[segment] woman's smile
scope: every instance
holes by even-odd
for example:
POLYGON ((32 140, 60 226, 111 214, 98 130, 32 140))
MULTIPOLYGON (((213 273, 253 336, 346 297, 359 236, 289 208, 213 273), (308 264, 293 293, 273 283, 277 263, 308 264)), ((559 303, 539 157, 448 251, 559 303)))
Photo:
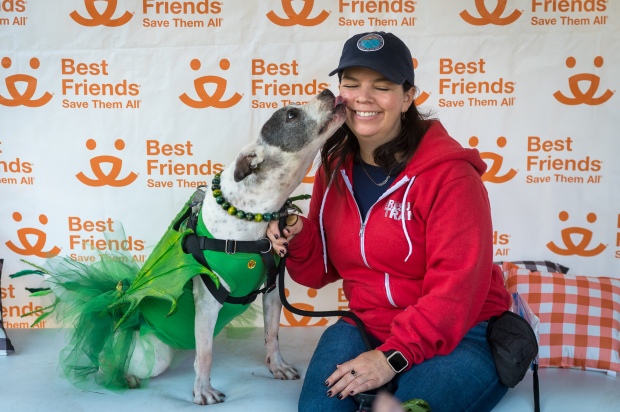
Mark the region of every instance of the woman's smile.
POLYGON ((405 92, 402 86, 394 83, 386 78, 378 72, 364 67, 352 67, 344 70, 339 87, 341 96, 345 99, 347 107, 347 124, 358 140, 360 144, 362 158, 367 162, 374 164, 372 154, 376 148, 396 137, 400 130, 402 113, 406 111, 413 102, 413 88, 405 92))

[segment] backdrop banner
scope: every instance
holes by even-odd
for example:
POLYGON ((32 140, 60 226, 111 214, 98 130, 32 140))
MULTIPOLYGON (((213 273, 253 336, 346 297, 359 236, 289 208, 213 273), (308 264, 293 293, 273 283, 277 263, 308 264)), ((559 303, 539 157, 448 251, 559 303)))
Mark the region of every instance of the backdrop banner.
MULTIPOLYGON (((489 167, 483 178, 490 196, 494 225, 494 260, 550 260, 568 267, 571 274, 620 278, 620 142, 619 138, 620 2, 604 0, 187 0, 0 0, 0 257, 5 259, 1 296, 5 328, 26 328, 36 319, 37 310, 50 304, 50 297, 31 297, 27 288, 42 287, 43 278, 32 276, 9 279, 7 275, 29 268, 23 259, 41 265, 48 256, 65 256, 80 262, 98 261, 102 252, 125 251, 138 263, 144 262, 168 225, 197 186, 210 183, 213 175, 232 164, 238 151, 255 138, 273 111, 290 103, 305 103, 326 87, 338 94, 338 78, 327 74, 336 67, 345 40, 356 33, 381 30, 401 36, 413 53, 418 91, 416 102, 422 111, 434 114, 463 146, 478 149, 489 167)), ((317 291, 286 281, 290 301, 303 309, 327 310, 348 307, 339 282, 317 291)), ((303 318, 284 311, 283 326, 326 325, 336 319, 303 318)), ((315 164, 295 194, 311 193, 315 164)), ((57 327, 54 320, 48 317, 39 327, 57 327)), ((308 201, 299 202, 306 213, 308 201)))

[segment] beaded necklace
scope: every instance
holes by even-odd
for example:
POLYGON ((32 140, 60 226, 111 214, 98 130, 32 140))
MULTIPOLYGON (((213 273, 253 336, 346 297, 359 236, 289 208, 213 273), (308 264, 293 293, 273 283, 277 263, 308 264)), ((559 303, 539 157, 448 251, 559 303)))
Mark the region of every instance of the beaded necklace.
MULTIPOLYGON (((227 211, 229 215, 234 216, 242 220, 259 222, 264 221, 276 221, 280 219, 281 213, 277 211, 262 213, 253 213, 240 210, 225 199, 222 192, 220 182, 221 184, 221 173, 216 173, 212 181, 212 194, 215 199, 216 203, 220 205, 223 209, 227 211)), ((286 201, 284 206, 285 210, 293 209, 301 211, 298 207, 293 204, 293 201, 298 200, 308 199, 310 195, 302 195, 296 197, 288 198, 286 201)))

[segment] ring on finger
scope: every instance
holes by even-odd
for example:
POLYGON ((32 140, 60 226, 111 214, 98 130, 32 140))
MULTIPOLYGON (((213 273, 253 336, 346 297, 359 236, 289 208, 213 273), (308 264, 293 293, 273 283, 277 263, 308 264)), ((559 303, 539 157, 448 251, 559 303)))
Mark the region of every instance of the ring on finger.
POLYGON ((353 368, 351 371, 351 373, 355 378, 356 376, 356 372, 353 368))
POLYGON ((289 226, 293 226, 297 223, 298 217, 298 215, 296 214, 291 214, 287 216, 286 221, 286 225, 289 226))

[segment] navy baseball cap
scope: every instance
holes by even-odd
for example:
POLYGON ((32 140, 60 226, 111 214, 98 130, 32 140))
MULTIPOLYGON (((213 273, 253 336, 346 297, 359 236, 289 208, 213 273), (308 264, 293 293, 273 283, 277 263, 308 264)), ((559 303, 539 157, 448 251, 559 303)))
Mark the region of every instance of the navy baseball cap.
POLYGON ((345 42, 338 67, 329 74, 331 76, 338 72, 340 77, 342 70, 351 67, 364 67, 372 69, 380 73, 393 82, 400 85, 406 81, 414 86, 414 71, 412 57, 410 51, 403 41, 393 34, 379 31, 359 34, 352 37, 345 42))

